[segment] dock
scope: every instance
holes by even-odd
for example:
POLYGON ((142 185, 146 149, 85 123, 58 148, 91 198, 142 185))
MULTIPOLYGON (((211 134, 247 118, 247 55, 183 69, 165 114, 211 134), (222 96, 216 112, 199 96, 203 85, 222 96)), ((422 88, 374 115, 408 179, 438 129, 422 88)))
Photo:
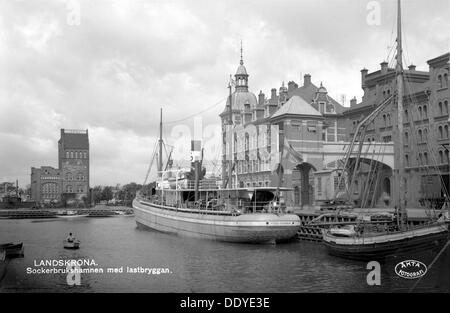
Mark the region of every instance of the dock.
POLYGON ((4 209, 0 210, 0 219, 38 219, 57 218, 62 215, 67 214, 68 211, 75 212, 79 215, 88 215, 88 217, 107 217, 119 215, 123 214, 125 215, 129 215, 133 214, 133 208, 120 206, 122 207, 106 206, 98 206, 91 208, 58 208, 36 209, 4 209))

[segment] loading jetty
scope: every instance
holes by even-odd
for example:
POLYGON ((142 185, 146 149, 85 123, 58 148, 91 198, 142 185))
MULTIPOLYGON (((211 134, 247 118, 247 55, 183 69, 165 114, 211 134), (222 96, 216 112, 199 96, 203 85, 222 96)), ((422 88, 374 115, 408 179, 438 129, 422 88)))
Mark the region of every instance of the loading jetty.
POLYGON ((57 208, 35 209, 25 209, 21 208, 17 209, 4 209, 0 210, 0 219, 46 219, 57 218, 68 215, 68 213, 73 212, 77 215, 81 216, 92 217, 107 217, 125 215, 132 215, 133 211, 131 207, 101 206, 97 206, 92 208, 57 208))

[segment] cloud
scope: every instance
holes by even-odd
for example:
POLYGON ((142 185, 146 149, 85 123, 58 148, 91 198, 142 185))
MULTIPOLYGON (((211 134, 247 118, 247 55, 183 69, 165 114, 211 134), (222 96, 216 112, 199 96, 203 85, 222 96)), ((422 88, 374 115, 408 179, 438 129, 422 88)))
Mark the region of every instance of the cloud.
MULTIPOLYGON (((205 127, 220 127, 219 113, 223 111, 229 75, 235 73, 239 60, 239 42, 243 39, 245 64, 249 73, 250 90, 256 94, 261 90, 267 95, 283 81, 293 80, 300 84, 303 74, 310 73, 315 84, 322 81, 332 96, 338 100, 342 94, 361 97, 360 70, 363 66, 376 71, 395 39, 395 1, 380 0, 381 22, 380 26, 371 26, 366 23, 368 1, 352 0, 327 1, 217 0, 126 1, 114 0, 84 1, 70 0, 62 1, 45 0, 41 1, 1 1, 0 6, 0 162, 0 181, 19 177, 21 184, 29 183, 30 166, 57 164, 57 143, 60 128, 89 129, 91 149, 91 185, 124 183, 144 179, 155 138, 158 134, 159 108, 164 108, 165 136, 169 144, 189 145, 187 131, 183 140, 171 136, 172 129, 183 125, 192 131, 194 115, 199 111, 205 127)), ((447 0, 434 1, 432 7, 423 1, 411 0, 403 4, 405 49, 410 60, 423 70, 427 69, 426 60, 449 51, 448 32, 450 20, 447 0)), ((185 149, 176 152, 177 158, 189 157, 185 149)), ((217 149, 207 149, 212 159, 217 159, 217 149)))

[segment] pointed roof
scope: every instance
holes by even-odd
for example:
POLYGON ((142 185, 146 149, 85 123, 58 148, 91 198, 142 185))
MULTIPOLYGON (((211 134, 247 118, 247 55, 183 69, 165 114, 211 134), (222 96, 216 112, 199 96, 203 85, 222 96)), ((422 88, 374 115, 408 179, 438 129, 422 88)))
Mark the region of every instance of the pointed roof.
POLYGON ((273 118, 279 117, 285 115, 294 115, 313 116, 322 117, 321 113, 314 108, 308 103, 303 99, 300 96, 294 95, 280 108, 270 117, 273 118))

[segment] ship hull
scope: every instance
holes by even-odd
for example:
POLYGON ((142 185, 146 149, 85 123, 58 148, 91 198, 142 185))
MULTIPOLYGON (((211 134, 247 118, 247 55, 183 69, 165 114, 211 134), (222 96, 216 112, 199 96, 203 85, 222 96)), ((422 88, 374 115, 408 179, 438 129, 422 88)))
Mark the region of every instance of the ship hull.
POLYGON ((222 214, 206 214, 183 212, 146 202, 143 202, 135 199, 133 202, 133 207, 135 215, 135 219, 138 226, 144 226, 148 228, 162 232, 176 234, 180 236, 219 241, 227 242, 246 243, 273 243, 279 241, 284 241, 292 238, 296 235, 300 225, 300 220, 298 216, 291 214, 284 214, 280 215, 267 213, 245 214, 235 216, 222 214))
POLYGON ((387 257, 393 255, 410 251, 416 251, 430 249, 444 244, 449 238, 449 233, 446 225, 440 225, 422 229, 389 235, 377 236, 365 238, 347 238, 337 237, 324 233, 323 242, 327 249, 330 255, 332 255, 348 259, 359 260, 382 260, 387 257))

